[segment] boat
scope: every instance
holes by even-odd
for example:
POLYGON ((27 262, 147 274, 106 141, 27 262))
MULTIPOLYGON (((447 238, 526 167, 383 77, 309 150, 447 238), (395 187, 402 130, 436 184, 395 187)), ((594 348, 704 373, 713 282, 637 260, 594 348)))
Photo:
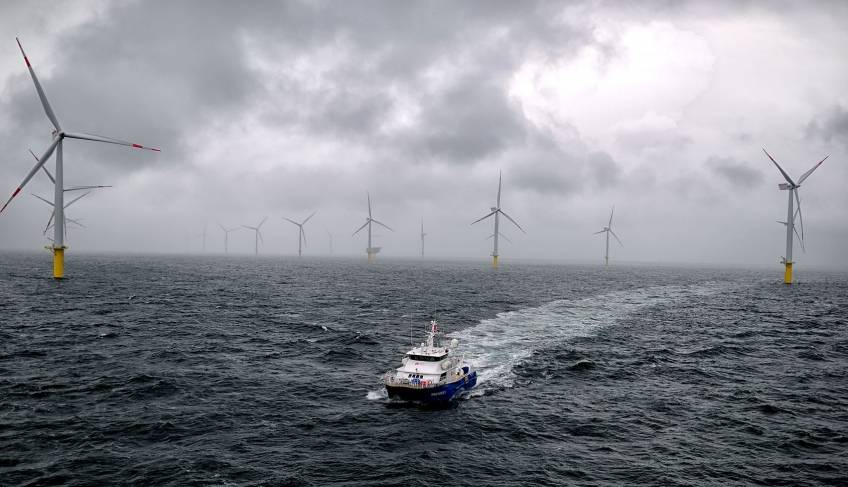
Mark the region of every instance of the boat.
POLYGON ((426 403, 437 403, 448 402, 476 386, 477 374, 457 351, 459 343, 456 339, 451 340, 449 348, 437 343, 437 338, 442 336, 436 321, 431 321, 425 341, 405 354, 400 367, 389 371, 384 375, 384 384, 390 399, 426 403))

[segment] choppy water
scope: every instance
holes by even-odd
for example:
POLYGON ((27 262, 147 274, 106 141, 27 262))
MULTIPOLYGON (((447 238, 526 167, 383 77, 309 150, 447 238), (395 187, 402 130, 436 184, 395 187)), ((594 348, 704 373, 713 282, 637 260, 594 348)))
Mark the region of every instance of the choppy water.
POLYGON ((770 272, 636 267, 593 267, 509 264, 495 273, 481 263, 446 263, 384 260, 371 267, 357 260, 68 256, 68 281, 51 282, 48 255, 0 254, 0 485, 112 484, 189 485, 745 485, 848 485, 848 274, 802 273, 802 284, 789 288, 779 285, 780 268, 770 272), (418 333, 434 313, 480 371, 480 384, 473 395, 446 409, 399 407, 385 401, 379 378, 408 348, 412 326, 418 333))

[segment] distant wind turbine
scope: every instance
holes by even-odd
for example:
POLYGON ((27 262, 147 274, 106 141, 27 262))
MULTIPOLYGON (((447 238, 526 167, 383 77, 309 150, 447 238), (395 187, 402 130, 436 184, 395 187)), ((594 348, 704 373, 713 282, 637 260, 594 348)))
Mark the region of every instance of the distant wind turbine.
POLYGON ((613 206, 609 220, 608 225, 601 230, 593 234, 597 234, 606 233, 605 259, 605 266, 608 266, 609 262, 609 237, 611 233, 616 240, 623 248, 623 244, 619 238, 612 229, 612 223, 614 211, 614 206, 613 206))
POLYGON ((258 249, 260 240, 264 241, 261 234, 261 228, 267 219, 267 216, 255 227, 244 225, 242 227, 255 231, 255 255, 258 255, 258 249))
MULTIPOLYGON (((51 206, 53 209, 43 233, 46 235, 47 231, 54 226, 54 220, 56 212, 54 203, 42 197, 35 194, 31 195, 51 206)), ((66 224, 71 223, 79 227, 86 228, 80 222, 71 218, 63 211, 62 216, 64 220, 63 230, 65 239, 67 237, 68 231, 66 224)), ((66 203, 63 209, 66 209, 79 200, 91 193, 92 192, 88 191, 66 203)), ((55 238, 50 240, 55 242, 55 238)))
POLYGON ((515 225, 520 230, 526 234, 522 227, 513 219, 501 209, 501 203, 502 175, 499 171, 499 180, 497 198, 495 207, 491 207, 491 212, 472 223, 471 225, 475 224, 488 218, 494 215, 494 232, 490 238, 493 238, 492 266, 497 269, 499 257, 498 250, 499 236, 503 236, 499 229, 499 215, 502 215, 515 225))
POLYGON ((372 244, 372 223, 375 223, 393 232, 393 229, 386 225, 372 218, 371 202, 370 197, 370 193, 367 193, 368 203, 368 216, 365 223, 353 233, 354 236, 367 226, 368 230, 368 246, 366 250, 368 257, 368 262, 373 262, 377 253, 381 250, 381 247, 374 247, 372 244))
POLYGON ((421 257, 424 257, 425 237, 427 235, 424 231, 424 227, 423 216, 421 219, 421 231, 420 235, 421 241, 421 257))
MULTIPOLYGON (((108 188, 112 186, 106 185, 86 185, 82 186, 73 186, 68 188, 64 188, 63 193, 88 190, 87 192, 65 204, 63 210, 66 209, 74 203, 92 192, 93 189, 108 188)), ((53 227, 53 220, 55 216, 55 210, 54 203, 38 195, 32 194, 35 197, 54 208, 51 212, 48 222, 43 232, 46 236, 47 231, 53 227)), ((71 223, 82 228, 86 228, 79 221, 64 215, 65 223, 71 223)), ((55 179, 46 166, 41 166, 41 168, 50 181, 55 185, 55 179)), ((37 160, 39 159, 30 148, 29 153, 37 160)), ((64 235, 67 239, 67 226, 64 226, 64 235)), ((55 241, 53 238, 49 240, 55 241)))
POLYGON ((790 178, 790 177, 769 153, 763 149, 768 158, 772 161, 787 182, 778 184, 780 190, 788 190, 788 199, 787 222, 782 222, 786 227, 786 254, 782 261, 785 266, 784 283, 788 285, 792 284, 792 280, 793 258, 792 254, 793 240, 793 234, 797 236, 797 231, 795 228, 795 218, 797 217, 800 223, 801 231, 799 238, 802 245, 802 251, 804 248, 804 231, 800 200, 798 189, 801 185, 829 156, 827 156, 817 163, 810 169, 799 177, 797 183, 790 178), (797 203, 798 207, 796 212, 793 211, 793 200, 797 203))
POLYGON ((217 225, 221 228, 225 235, 224 246, 225 254, 228 254, 228 239, 229 233, 235 231, 239 230, 240 227, 227 228, 223 226, 219 221, 217 225))
POLYGON ((329 230, 325 229, 325 231, 328 237, 329 243, 329 254, 333 256, 334 251, 333 246, 333 235, 329 230))
POLYGON ((52 141, 34 166, 0 209, 1 213, 54 153, 56 153, 55 164, 54 191, 54 210, 56 214, 54 226, 54 236, 52 248, 54 257, 53 275, 54 279, 62 279, 64 275, 64 225, 65 221, 64 214, 64 200, 63 143, 64 139, 77 139, 121 145, 141 149, 159 151, 159 149, 152 148, 133 143, 94 134, 65 132, 61 127, 58 121, 26 54, 23 49, 20 41, 16 39, 46 115, 53 127, 52 141))
POLYGON ((286 217, 282 217, 299 228, 298 235, 298 256, 301 257, 302 255, 302 244, 306 246, 306 238, 304 229, 304 225, 314 216, 316 212, 312 212, 306 219, 299 223, 286 217))

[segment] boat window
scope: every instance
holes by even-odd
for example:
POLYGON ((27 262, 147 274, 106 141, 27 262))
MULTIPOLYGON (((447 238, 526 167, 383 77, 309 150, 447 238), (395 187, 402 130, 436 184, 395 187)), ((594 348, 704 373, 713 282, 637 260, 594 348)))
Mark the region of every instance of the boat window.
POLYGON ((414 355, 408 355, 409 359, 415 361, 434 362, 438 362, 445 359, 448 355, 436 356, 414 355))

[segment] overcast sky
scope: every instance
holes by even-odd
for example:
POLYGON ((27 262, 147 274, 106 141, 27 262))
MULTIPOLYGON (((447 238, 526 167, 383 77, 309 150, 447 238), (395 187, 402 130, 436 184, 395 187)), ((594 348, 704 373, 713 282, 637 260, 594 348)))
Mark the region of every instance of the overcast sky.
MULTIPOLYGON (((776 264, 783 254, 787 194, 776 188, 782 177, 761 151, 763 146, 795 177, 829 153, 831 157, 800 188, 808 253, 796 249, 796 262, 819 266, 848 266, 848 67, 848 2, 393 2, 269 2, 77 1, 69 2, 2 2, 0 15, 0 196, 5 201, 34 163, 27 149, 41 153, 51 141, 51 130, 14 39, 19 36, 64 129, 107 135, 163 149, 158 153, 74 140, 65 143, 65 184, 112 184, 69 207, 68 216, 81 220, 88 228, 71 229, 67 245, 74 251, 197 252, 205 223, 208 250, 223 250, 223 233, 217 226, 255 225, 266 215, 263 254, 295 254, 297 229, 281 217, 301 219, 318 210, 307 226, 306 256, 327 254, 329 230, 337 253, 364 255, 365 235, 350 236, 366 217, 366 191, 371 192, 374 216, 396 230, 375 232, 386 257, 418 254, 420 218, 424 218, 429 256, 485 259, 491 252, 491 222, 469 226, 495 203, 499 170, 503 172, 503 209, 527 230, 526 236, 504 221, 501 257, 602 261, 604 237, 591 234, 602 228, 615 204, 614 229, 625 245, 611 248, 614 261, 776 264)), ((51 209, 28 193, 53 198, 49 179, 39 174, 0 217, 0 250, 38 249, 48 242, 41 234, 51 209)), ((252 253, 253 234, 243 230, 230 235, 231 251, 252 253)))

